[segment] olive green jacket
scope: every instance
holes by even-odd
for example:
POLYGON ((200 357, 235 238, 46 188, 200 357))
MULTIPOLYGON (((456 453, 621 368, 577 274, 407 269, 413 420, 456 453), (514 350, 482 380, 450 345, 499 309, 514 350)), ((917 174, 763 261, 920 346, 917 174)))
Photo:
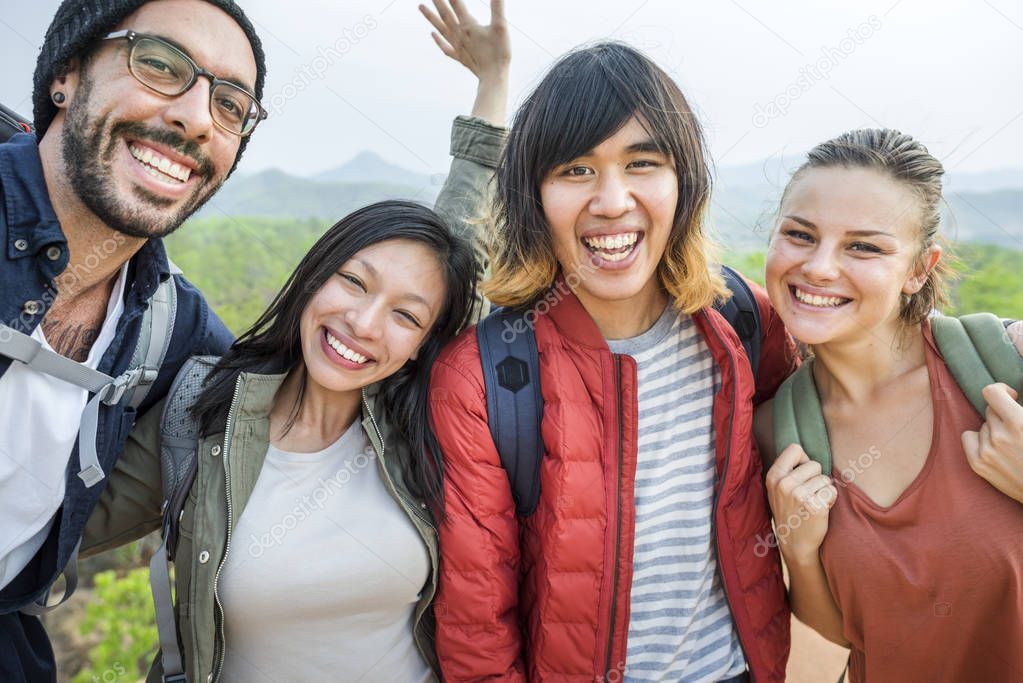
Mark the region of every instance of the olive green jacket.
MULTIPOLYGON (((183 509, 175 558, 176 619, 188 681, 213 681, 219 678, 224 658, 223 614, 218 595, 218 575, 231 549, 231 535, 258 479, 269 444, 269 415, 285 374, 241 373, 223 431, 199 440, 196 478, 183 509)), ((85 532, 80 554, 86 556, 125 544, 161 528, 160 424, 165 402, 160 402, 136 423, 85 532)), ((452 169, 438 199, 436 210, 447 218, 455 229, 473 239, 482 271, 486 263, 483 243, 475 233, 488 206, 492 176, 503 146, 505 132, 478 119, 459 117, 452 128, 452 169)), ((415 611, 414 640, 427 662, 438 672, 435 655, 433 614, 429 607, 436 590, 439 558, 436 528, 424 503, 413 499, 403 481, 400 463, 409 456, 408 447, 390 425, 376 421, 380 414, 376 384, 362 391, 362 426, 375 451, 384 485, 418 530, 429 553, 432 569, 415 611)), ((160 681, 161 668, 156 662, 147 680, 160 681)))

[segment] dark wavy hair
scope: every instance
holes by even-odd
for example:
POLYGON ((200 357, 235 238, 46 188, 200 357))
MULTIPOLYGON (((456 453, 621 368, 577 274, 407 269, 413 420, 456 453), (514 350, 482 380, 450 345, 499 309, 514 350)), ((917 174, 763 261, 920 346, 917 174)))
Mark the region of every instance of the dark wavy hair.
MULTIPOLYGON (((290 372, 302 363, 300 319, 311 298, 341 266, 364 248, 381 242, 402 239, 424 244, 434 252, 443 270, 446 292, 443 309, 420 347, 417 357, 380 382, 381 418, 395 426, 410 448, 411 457, 401 463, 404 480, 410 492, 437 510, 442 504, 443 469, 439 445, 429 426, 427 400, 430 367, 443 346, 472 320, 477 276, 475 258, 470 245, 452 232, 436 212, 413 202, 391 200, 376 203, 352 212, 330 228, 303 258, 273 301, 252 327, 242 334, 211 371, 201 394, 191 409, 204 435, 223 430, 238 375, 250 371, 273 373, 290 372)), ((307 379, 302 377, 298 402, 303 398, 307 379)))

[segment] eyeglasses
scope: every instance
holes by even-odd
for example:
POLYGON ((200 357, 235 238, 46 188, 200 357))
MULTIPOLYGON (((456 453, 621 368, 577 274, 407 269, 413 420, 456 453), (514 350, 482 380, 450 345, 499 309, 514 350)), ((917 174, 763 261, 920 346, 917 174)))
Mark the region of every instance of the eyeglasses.
POLYGON ((253 94, 236 84, 216 77, 213 73, 197 65, 194 60, 181 50, 160 38, 127 30, 109 33, 102 40, 126 39, 130 44, 128 67, 131 74, 141 83, 152 90, 166 96, 178 96, 189 90, 202 75, 211 81, 210 98, 210 111, 212 119, 219 127, 232 134, 245 137, 251 134, 259 122, 267 118, 268 114, 253 94))

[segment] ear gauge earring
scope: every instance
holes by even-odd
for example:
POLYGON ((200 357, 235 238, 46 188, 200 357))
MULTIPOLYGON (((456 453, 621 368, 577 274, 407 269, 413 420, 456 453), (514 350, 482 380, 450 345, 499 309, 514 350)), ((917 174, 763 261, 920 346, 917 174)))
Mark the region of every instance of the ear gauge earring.
POLYGON ((57 91, 52 94, 52 99, 55 104, 60 105, 64 103, 66 99, 65 93, 57 91))

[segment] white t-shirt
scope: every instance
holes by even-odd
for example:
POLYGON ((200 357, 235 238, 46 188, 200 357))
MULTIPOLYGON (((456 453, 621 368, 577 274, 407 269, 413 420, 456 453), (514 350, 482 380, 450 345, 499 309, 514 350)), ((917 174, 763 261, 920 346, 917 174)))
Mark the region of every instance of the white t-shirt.
MULTIPOLYGON (((15 360, 0 378, 0 589, 5 586, 18 575, 44 543, 55 521, 55 514, 64 501, 67 467, 77 437, 81 415, 88 401, 88 391, 66 381, 39 372, 15 360)), ((113 288, 102 327, 83 365, 95 370, 114 337, 119 319, 124 309, 123 297, 127 263, 122 268, 113 288)), ((31 336, 52 351, 39 324, 31 336)))
POLYGON ((414 643, 412 630, 415 607, 430 570, 428 551, 416 529, 382 482, 378 461, 358 419, 333 445, 318 453, 289 453, 270 446, 258 480, 233 532, 231 547, 218 584, 225 617, 225 659, 222 679, 229 683, 276 681, 381 681, 409 683, 432 680, 432 673, 414 643))

